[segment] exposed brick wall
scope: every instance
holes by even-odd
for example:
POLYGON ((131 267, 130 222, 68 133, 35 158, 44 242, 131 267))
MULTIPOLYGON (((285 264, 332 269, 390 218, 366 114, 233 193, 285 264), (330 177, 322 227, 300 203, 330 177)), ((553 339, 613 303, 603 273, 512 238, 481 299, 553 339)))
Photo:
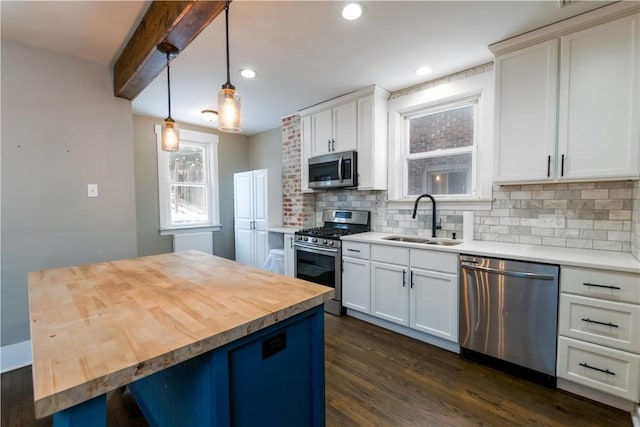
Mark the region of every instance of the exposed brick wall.
POLYGON ((283 198, 283 226, 288 227, 309 227, 315 225, 315 196, 311 193, 303 193, 301 189, 301 146, 300 117, 296 114, 282 118, 282 157, 283 161, 282 172, 283 198))

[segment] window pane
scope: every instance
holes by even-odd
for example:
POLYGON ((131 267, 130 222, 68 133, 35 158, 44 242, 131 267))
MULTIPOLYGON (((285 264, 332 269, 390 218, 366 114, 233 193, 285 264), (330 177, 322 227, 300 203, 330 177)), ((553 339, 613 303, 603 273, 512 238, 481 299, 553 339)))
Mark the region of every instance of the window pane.
POLYGON ((425 159, 412 159, 408 160, 408 195, 413 196, 428 193, 433 195, 442 194, 471 194, 471 178, 472 156, 471 152, 462 154, 427 158, 425 159))
POLYGON ((171 209, 171 225, 182 224, 206 223, 209 221, 208 214, 208 208, 206 186, 180 185, 172 185, 170 187, 171 209))
POLYGON ((169 177, 170 181, 177 182, 203 183, 207 180, 204 171, 204 165, 205 147, 181 144, 179 152, 170 153, 169 164, 169 177))
POLYGON ((410 119, 409 128, 409 151, 411 154, 418 153, 469 146, 473 145, 474 139, 474 128, 475 104, 471 105, 467 105, 444 111, 441 111, 410 119))

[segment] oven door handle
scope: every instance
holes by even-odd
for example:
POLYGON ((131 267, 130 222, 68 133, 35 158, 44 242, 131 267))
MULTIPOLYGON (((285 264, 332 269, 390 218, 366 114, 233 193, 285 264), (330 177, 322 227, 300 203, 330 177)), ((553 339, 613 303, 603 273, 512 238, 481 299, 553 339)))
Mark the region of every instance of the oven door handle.
POLYGON ((340 251, 339 250, 334 248, 326 248, 308 245, 307 245, 295 242, 293 247, 297 248, 311 252, 324 252, 336 254, 340 251))

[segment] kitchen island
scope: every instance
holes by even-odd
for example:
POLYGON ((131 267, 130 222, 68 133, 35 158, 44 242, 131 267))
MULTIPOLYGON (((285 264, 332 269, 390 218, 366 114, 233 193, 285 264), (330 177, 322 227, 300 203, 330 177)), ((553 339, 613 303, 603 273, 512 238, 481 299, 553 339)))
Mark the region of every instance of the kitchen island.
POLYGON ((333 289, 258 269, 196 251, 166 254, 29 273, 29 290, 35 414, 37 419, 54 413, 54 425, 106 425, 106 393, 126 385, 130 388, 150 425, 189 425, 208 426, 241 425, 324 425, 324 344, 323 303, 332 298, 333 289))

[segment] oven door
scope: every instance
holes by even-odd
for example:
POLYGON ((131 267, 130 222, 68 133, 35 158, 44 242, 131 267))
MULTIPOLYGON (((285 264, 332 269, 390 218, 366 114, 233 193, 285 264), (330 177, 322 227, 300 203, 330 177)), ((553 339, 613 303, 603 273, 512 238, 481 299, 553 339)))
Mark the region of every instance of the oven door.
POLYGON ((295 253, 294 257, 295 277, 301 279, 334 288, 335 292, 332 304, 329 303, 325 304, 325 310, 335 314, 339 315, 341 310, 341 250, 338 248, 324 248, 311 245, 300 242, 296 242, 294 245, 295 253))

